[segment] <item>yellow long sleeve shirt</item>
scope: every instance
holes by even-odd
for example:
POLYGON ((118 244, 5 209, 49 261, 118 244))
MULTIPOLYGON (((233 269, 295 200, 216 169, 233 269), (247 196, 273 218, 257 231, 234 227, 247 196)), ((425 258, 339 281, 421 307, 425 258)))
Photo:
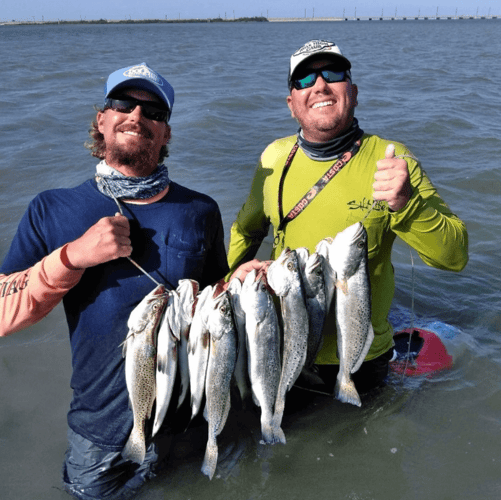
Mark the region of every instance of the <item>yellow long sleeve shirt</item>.
MULTIPOLYGON (((371 212, 374 177, 377 161, 384 158, 386 147, 393 142, 396 155, 412 155, 404 145, 364 133, 360 150, 337 174, 296 219, 286 225, 270 258, 275 259, 286 246, 290 248, 307 247, 311 253, 319 241, 327 237, 332 237, 353 223, 362 220, 368 234, 369 265, 372 299, 372 321, 375 337, 366 360, 380 356, 391 348, 393 330, 387 319, 394 293, 394 275, 391 259, 392 245, 397 235, 414 249, 426 264, 441 269, 460 271, 468 262, 468 238, 465 224, 452 213, 428 178, 418 162, 406 156, 413 193, 407 205, 397 212, 391 212, 385 202, 378 202, 371 212)), ((255 173, 250 193, 231 228, 228 258, 231 273, 242 263, 252 259, 272 224, 275 237, 280 222, 278 204, 280 178, 288 156, 296 141, 296 136, 290 136, 271 143, 263 153, 255 173)), ((321 161, 309 159, 300 148, 296 154, 285 178, 282 195, 283 213, 285 216, 332 165, 333 161, 321 161)), ((334 313, 332 309, 325 324, 323 346, 316 360, 318 364, 339 364, 336 352, 336 327, 334 313)))

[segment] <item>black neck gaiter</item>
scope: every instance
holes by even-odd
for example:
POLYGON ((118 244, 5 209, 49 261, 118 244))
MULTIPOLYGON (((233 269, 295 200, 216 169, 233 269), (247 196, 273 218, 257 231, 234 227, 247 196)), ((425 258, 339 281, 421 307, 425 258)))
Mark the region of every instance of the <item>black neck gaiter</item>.
POLYGON ((298 142, 299 146, 310 159, 321 161, 325 161, 337 159, 341 155, 352 147, 355 142, 363 135, 363 130, 361 130, 358 124, 358 120, 354 117, 352 124, 349 129, 342 134, 327 142, 323 143, 313 143, 308 141, 303 137, 301 129, 297 132, 298 142))

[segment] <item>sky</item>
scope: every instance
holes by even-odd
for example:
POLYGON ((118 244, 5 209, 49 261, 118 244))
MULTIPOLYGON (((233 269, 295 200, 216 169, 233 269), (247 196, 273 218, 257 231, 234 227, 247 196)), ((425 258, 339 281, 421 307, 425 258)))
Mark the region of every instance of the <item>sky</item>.
POLYGON ((48 0, 0 0, 0 22, 13 21, 96 20, 102 19, 113 20, 136 19, 202 19, 222 17, 227 19, 258 16, 271 17, 297 17, 302 18, 335 17, 394 16, 436 16, 450 16, 459 15, 476 16, 501 15, 501 2, 497 0, 416 0, 393 2, 386 0, 337 0, 307 0, 300 2, 296 0, 254 0, 250 3, 239 0, 213 0, 209 1, 183 0, 48 0))

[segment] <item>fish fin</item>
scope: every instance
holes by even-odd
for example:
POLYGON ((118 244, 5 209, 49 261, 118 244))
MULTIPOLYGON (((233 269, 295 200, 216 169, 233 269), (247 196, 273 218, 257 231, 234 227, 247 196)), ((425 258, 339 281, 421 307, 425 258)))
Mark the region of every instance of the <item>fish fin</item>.
POLYGON ((157 402, 153 427, 152 432, 152 438, 157 433, 163 423, 163 422, 168 411, 172 394, 172 390, 162 396, 163 401, 159 401, 159 395, 157 392, 156 396, 157 402))
POLYGON ((340 290, 346 295, 348 294, 348 284, 347 280, 337 280, 335 285, 335 289, 336 288, 340 290))
POLYGON ((126 357, 127 345, 127 341, 136 334, 134 330, 129 330, 127 335, 123 342, 118 346, 121 347, 122 347, 122 357, 124 358, 126 357))
POLYGON ((168 357, 166 353, 157 353, 157 355, 156 372, 164 374, 167 373, 168 365, 168 357))
POLYGON ((145 442, 137 428, 134 427, 122 452, 122 456, 125 460, 129 460, 141 464, 144 462, 146 451, 146 447, 145 442))
POLYGON ((193 401, 192 403, 191 401, 192 411, 190 419, 190 424, 193 421, 198 414, 199 412, 199 408, 193 405, 193 401))
POLYGON ((252 389, 252 385, 251 387, 251 390, 252 400, 254 404, 258 407, 260 407, 260 403, 258 398, 257 397, 255 393, 252 389))
POLYGON ((168 355, 167 351, 168 347, 168 337, 170 329, 166 317, 164 316, 161 326, 158 331, 157 339, 156 346, 157 344, 156 363, 156 373, 161 373, 166 374, 168 367, 168 355))
POLYGON ((177 409, 179 409, 181 407, 185 400, 188 393, 188 390, 189 388, 182 387, 179 392, 180 392, 177 404, 177 409))
POLYGON ((357 390, 352 379, 341 374, 341 371, 336 381, 335 394, 336 399, 340 401, 345 403, 349 403, 361 407, 361 400, 357 390))
POLYGON ((218 453, 218 449, 217 444, 215 438, 211 438, 209 437, 202 467, 202 473, 208 476, 211 481, 217 467, 218 453))
POLYGON ((227 420, 229 413, 231 405, 231 391, 228 391, 225 407, 223 413, 222 420, 217 434, 219 434, 222 430, 227 420))
POLYGON ((164 414, 163 416, 159 415, 159 411, 157 410, 155 417, 154 424, 153 423, 152 433, 151 437, 154 437, 160 428, 163 422, 164 414))

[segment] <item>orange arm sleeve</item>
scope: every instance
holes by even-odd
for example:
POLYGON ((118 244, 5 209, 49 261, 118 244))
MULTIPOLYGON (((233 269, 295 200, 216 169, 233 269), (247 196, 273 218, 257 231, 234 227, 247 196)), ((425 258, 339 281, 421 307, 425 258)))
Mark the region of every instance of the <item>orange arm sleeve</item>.
POLYGON ((32 325, 46 316, 62 299, 65 294, 78 283, 83 274, 84 270, 69 269, 63 262, 65 259, 64 246, 53 252, 29 269, 8 275, 0 275, 0 336, 5 336, 32 325))

